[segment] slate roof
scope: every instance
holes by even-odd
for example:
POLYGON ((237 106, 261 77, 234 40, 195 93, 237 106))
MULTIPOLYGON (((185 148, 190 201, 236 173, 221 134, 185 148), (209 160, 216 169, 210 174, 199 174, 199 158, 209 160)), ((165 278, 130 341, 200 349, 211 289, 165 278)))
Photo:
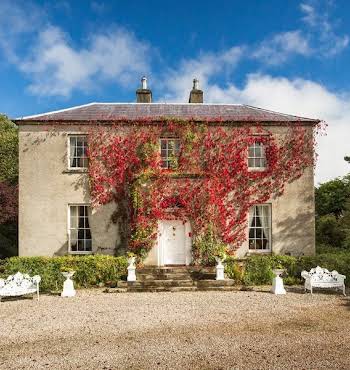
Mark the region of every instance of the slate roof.
POLYGON ((279 113, 247 105, 231 104, 190 104, 156 103, 91 103, 83 105, 57 111, 19 118, 14 121, 18 124, 61 122, 71 122, 88 123, 93 121, 106 122, 147 119, 154 120, 165 118, 192 119, 200 121, 216 121, 220 120, 229 122, 298 122, 316 124, 320 120, 279 113))

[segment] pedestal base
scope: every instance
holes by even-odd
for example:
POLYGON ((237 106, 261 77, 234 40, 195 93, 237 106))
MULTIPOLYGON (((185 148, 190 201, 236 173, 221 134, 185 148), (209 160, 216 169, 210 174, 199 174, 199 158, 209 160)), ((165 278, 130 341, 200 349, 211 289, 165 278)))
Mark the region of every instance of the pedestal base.
POLYGON ((222 266, 217 266, 216 269, 216 280, 225 280, 224 273, 224 266, 220 265, 222 266))
POLYGON ((127 282, 128 281, 132 281, 130 282, 136 281, 136 269, 135 267, 131 267, 129 266, 127 270, 128 270, 127 282))
POLYGON ((73 281, 69 278, 67 278, 63 285, 63 290, 61 294, 61 297, 74 297, 76 294, 76 290, 75 292, 73 281))
POLYGON ((286 290, 284 289, 283 280, 281 277, 277 276, 273 279, 272 289, 272 293, 277 294, 275 295, 286 294, 286 290))

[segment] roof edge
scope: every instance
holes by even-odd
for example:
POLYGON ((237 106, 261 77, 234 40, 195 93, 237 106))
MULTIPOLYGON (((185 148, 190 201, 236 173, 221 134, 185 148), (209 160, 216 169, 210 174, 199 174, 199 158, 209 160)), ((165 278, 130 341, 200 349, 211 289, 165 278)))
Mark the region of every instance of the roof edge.
POLYGON ((19 126, 32 125, 36 126, 45 125, 51 125, 49 126, 60 125, 64 126, 71 125, 82 125, 86 126, 91 125, 102 125, 106 126, 115 125, 127 125, 136 122, 146 125, 159 124, 166 120, 199 122, 211 124, 235 125, 254 124, 259 125, 259 124, 272 126, 293 125, 316 125, 322 121, 318 119, 311 119, 303 118, 299 121, 280 121, 262 120, 244 119, 237 121, 230 119, 206 118, 207 119, 199 118, 178 119, 175 117, 157 117, 153 118, 148 118, 144 119, 140 118, 131 119, 127 118, 99 120, 57 120, 49 119, 45 120, 25 119, 19 119, 11 120, 19 126))

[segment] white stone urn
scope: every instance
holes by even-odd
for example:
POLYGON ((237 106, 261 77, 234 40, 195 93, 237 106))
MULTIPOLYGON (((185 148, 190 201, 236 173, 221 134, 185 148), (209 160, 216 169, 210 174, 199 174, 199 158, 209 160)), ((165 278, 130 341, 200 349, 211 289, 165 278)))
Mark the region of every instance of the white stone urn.
POLYGON ((215 257, 216 263, 217 261, 216 270, 216 280, 225 280, 224 273, 224 267, 223 263, 224 259, 219 257, 215 257))
POLYGON ((129 257, 128 260, 129 265, 127 269, 128 271, 127 281, 136 281, 136 266, 135 261, 136 263, 136 257, 132 256, 134 257, 129 257))
POLYGON ((74 297, 76 294, 76 292, 74 288, 74 284, 72 279, 71 279, 75 273, 75 271, 68 271, 66 272, 62 272, 62 274, 66 279, 63 285, 63 290, 61 294, 61 297, 74 297))
POLYGON ((286 290, 284 289, 283 280, 280 276, 281 275, 284 273, 284 269, 274 269, 273 272, 275 276, 273 279, 272 288, 272 293, 276 294, 277 295, 281 295, 286 294, 286 290))

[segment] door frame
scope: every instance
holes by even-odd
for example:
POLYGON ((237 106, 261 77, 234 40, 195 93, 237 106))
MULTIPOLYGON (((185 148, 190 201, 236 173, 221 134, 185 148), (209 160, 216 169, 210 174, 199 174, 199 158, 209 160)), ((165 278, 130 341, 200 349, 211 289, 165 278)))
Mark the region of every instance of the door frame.
POLYGON ((158 266, 165 266, 165 252, 166 246, 163 240, 162 241, 162 236, 164 231, 163 224, 164 221, 181 221, 184 225, 184 238, 185 260, 185 266, 189 265, 192 261, 192 243, 191 230, 192 230, 190 222, 186 221, 184 224, 182 220, 159 220, 158 223, 157 249, 157 256, 158 266))

